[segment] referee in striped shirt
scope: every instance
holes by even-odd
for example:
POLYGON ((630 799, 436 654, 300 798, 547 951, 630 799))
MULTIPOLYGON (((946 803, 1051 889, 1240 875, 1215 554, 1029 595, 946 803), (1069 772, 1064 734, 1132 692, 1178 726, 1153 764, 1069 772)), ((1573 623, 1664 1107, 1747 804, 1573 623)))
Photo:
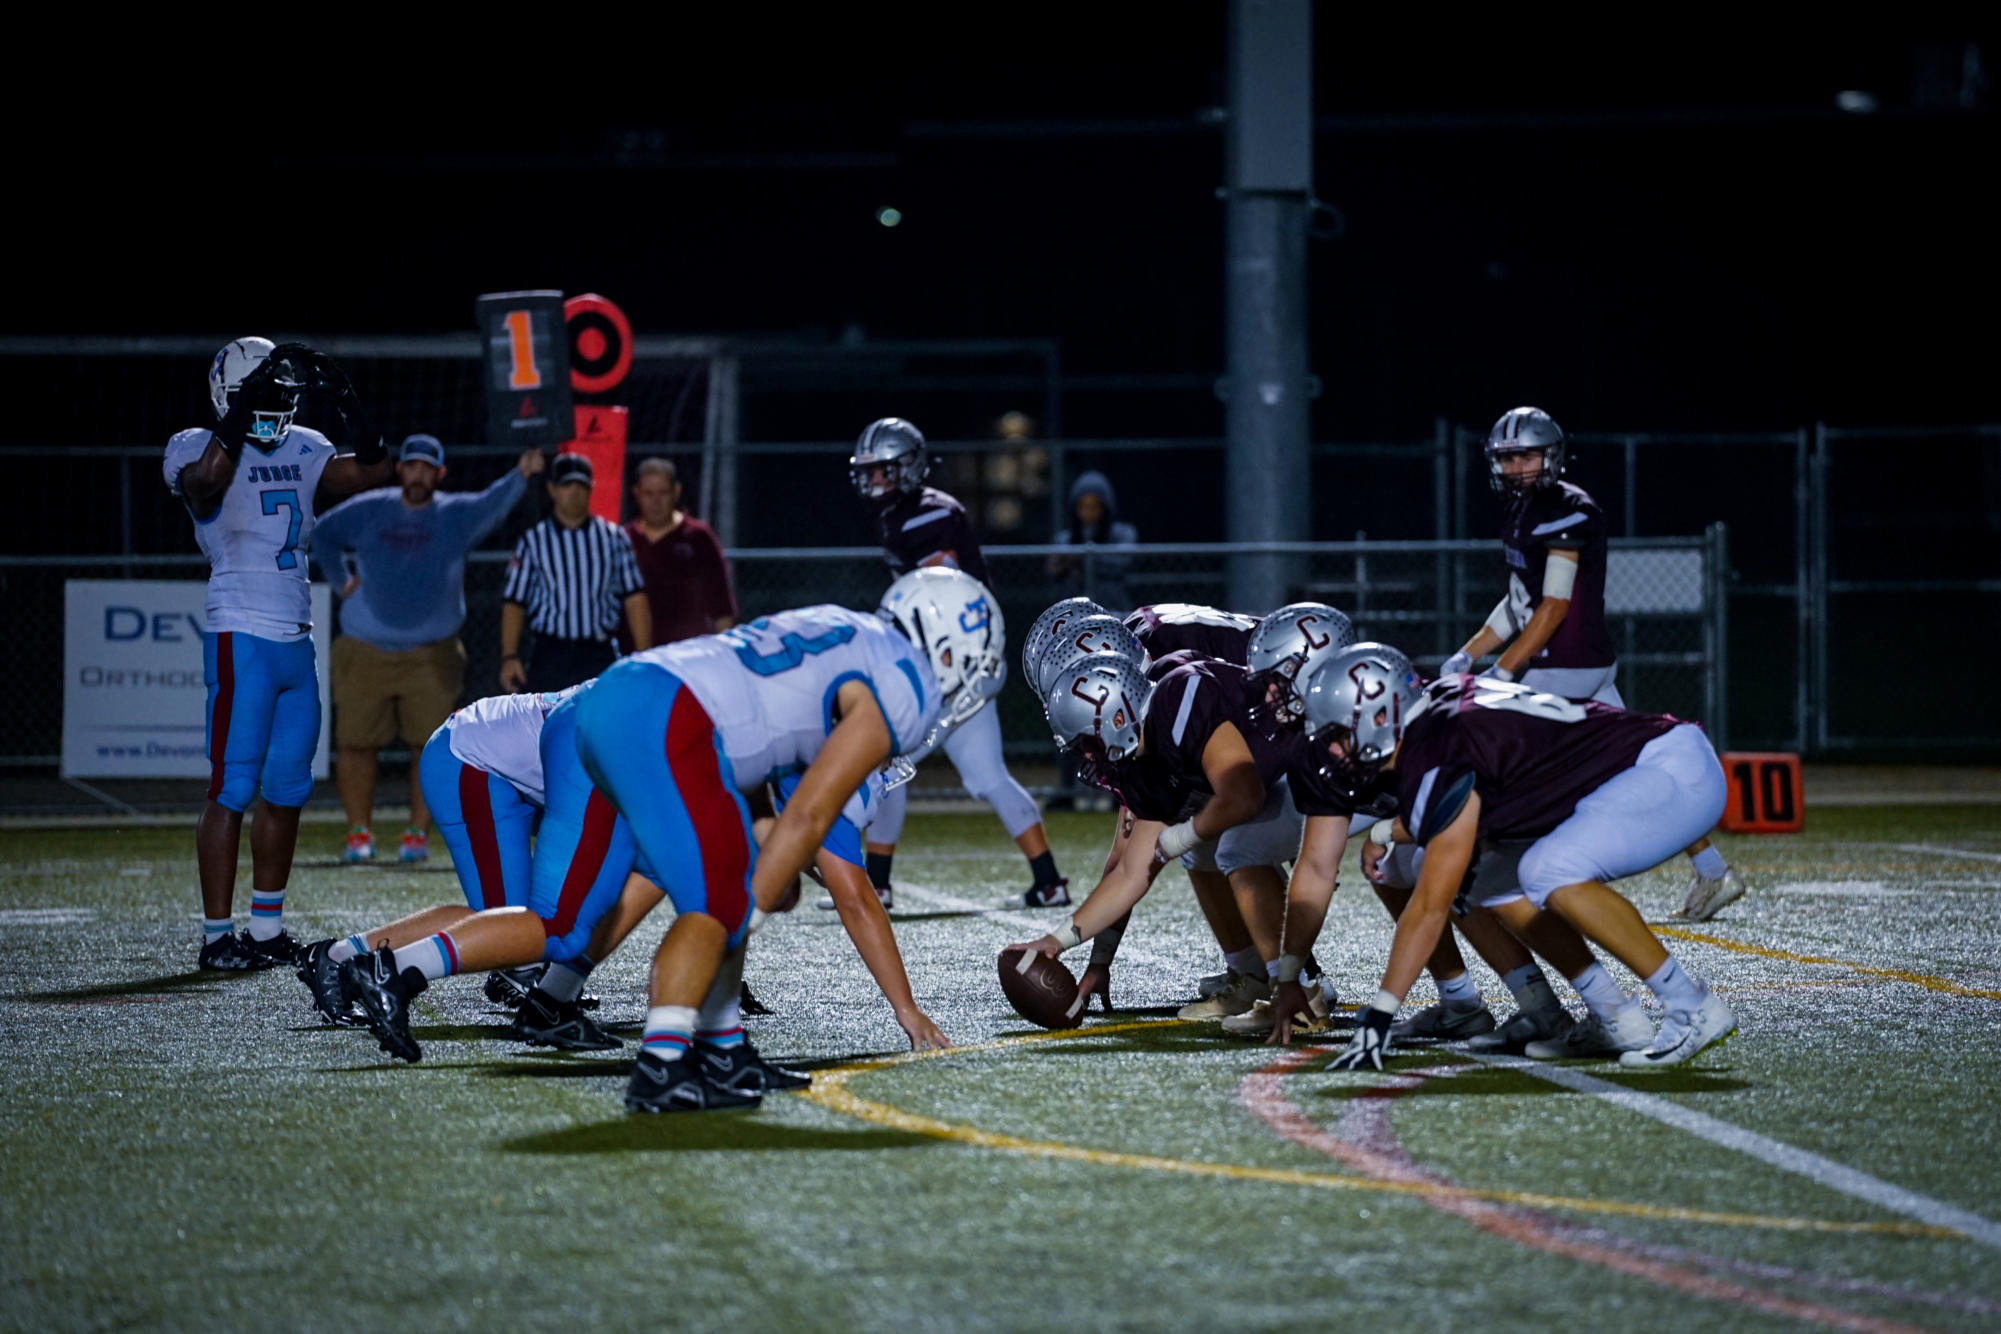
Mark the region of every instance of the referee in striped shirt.
POLYGON ((503 593, 499 682, 503 690, 543 692, 563 689, 600 674, 617 656, 610 639, 623 607, 637 650, 651 646, 651 619, 643 580, 624 529, 589 512, 594 470, 582 454, 558 454, 551 467, 548 486, 554 513, 524 533, 514 548, 503 593), (519 649, 524 622, 536 632, 532 664, 524 664, 519 649))

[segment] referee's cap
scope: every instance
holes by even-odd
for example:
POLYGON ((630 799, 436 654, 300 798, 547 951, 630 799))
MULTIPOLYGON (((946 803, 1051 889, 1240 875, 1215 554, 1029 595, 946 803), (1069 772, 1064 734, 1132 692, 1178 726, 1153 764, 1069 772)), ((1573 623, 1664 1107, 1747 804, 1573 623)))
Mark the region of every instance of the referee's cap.
POLYGON ((402 442, 398 456, 398 462, 417 461, 427 462, 440 467, 444 466, 444 450, 441 441, 431 434, 419 433, 407 436, 402 442))
POLYGON ((592 463, 588 457, 577 453, 560 453, 555 458, 550 469, 551 485, 559 486, 571 482, 579 482, 589 486, 594 483, 594 473, 592 463))

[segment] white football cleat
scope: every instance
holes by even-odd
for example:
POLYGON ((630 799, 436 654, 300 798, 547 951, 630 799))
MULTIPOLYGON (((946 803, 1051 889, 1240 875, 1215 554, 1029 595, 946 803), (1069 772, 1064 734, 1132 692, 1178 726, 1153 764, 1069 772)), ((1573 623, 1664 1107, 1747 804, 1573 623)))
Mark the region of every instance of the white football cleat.
POLYGON ((1576 1026, 1576 1020, 1560 1004, 1519 1011, 1497 1029, 1471 1037, 1467 1044, 1470 1050, 1492 1052, 1519 1051, 1531 1042, 1548 1041, 1559 1038, 1576 1026))
POLYGON ((1651 1045, 1644 1049, 1624 1052, 1619 1058, 1622 1068, 1660 1068, 1684 1063, 1713 1046, 1719 1045, 1737 1032, 1736 1016, 1721 997, 1712 990, 1706 992, 1699 1006, 1694 1011, 1680 1010, 1671 1012, 1651 1045))
POLYGON ((1232 973, 1228 967, 1218 973, 1204 976, 1198 979, 1197 993, 1199 999, 1209 999, 1222 994, 1227 991, 1231 983, 1232 973))
POLYGON ((1608 1025, 1593 1014, 1552 1038, 1525 1043, 1524 1054, 1538 1060, 1604 1058, 1645 1050, 1655 1039, 1653 1027, 1643 1008, 1638 1003, 1630 1003, 1618 1012, 1612 1024, 1608 1025))
POLYGON ((1219 995, 1184 1006, 1177 1014, 1177 1018, 1189 1020, 1221 1019, 1249 1012, 1257 1002, 1270 999, 1270 987, 1268 978, 1235 973, 1228 987, 1219 995))
POLYGON ((1747 887, 1734 869, 1730 867, 1721 878, 1709 879, 1697 875, 1692 881, 1679 914, 1681 918, 1691 921, 1705 921, 1714 917, 1721 909, 1743 897, 1747 887))
POLYGON ((1496 1027, 1495 1019, 1482 1001, 1458 1004, 1442 1002, 1424 1008, 1392 1025, 1389 1036, 1394 1042, 1417 1038, 1447 1041, 1463 1039, 1490 1032, 1496 1027))
MULTIPOLYGON (((1226 1033, 1238 1037, 1261 1038, 1272 1033, 1276 1025, 1276 1013, 1268 1000, 1257 1000, 1247 1012, 1223 1018, 1221 1028, 1226 1033)), ((1331 1010, 1325 995, 1318 985, 1307 989, 1308 1010, 1294 1015, 1291 1021, 1291 1032, 1296 1035, 1309 1035, 1327 1032, 1331 1027, 1331 1010)))

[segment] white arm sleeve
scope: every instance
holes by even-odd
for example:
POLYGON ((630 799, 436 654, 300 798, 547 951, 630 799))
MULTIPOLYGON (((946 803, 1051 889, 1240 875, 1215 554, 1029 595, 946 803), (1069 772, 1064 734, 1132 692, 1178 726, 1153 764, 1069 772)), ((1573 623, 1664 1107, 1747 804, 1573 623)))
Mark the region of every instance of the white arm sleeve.
POLYGON ((1542 592, 1543 597, 1567 601, 1571 598, 1579 566, 1578 560, 1557 551, 1551 551, 1546 564, 1542 592))
POLYGON ((1505 597, 1498 602, 1485 623, 1486 627, 1504 642, 1513 638, 1517 632, 1510 606, 1510 600, 1505 597))

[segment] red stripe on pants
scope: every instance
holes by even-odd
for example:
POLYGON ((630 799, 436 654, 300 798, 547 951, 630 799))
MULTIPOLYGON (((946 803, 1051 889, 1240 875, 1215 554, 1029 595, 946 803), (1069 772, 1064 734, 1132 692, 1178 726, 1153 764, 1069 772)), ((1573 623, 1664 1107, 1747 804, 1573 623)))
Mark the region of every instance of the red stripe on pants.
POLYGON ((491 806, 491 798, 487 773, 471 765, 462 764, 459 780, 461 810, 474 856, 475 867, 480 881, 482 909, 492 909, 506 906, 503 870, 491 806))
POLYGON ((210 743, 211 778, 206 797, 212 800, 218 797, 224 787, 226 751, 234 686, 233 649, 233 632, 218 632, 216 654, 218 688, 211 716, 210 743))
POLYGON ((705 912, 733 931, 747 919, 750 904, 745 879, 752 856, 737 801, 721 775, 712 721, 692 692, 684 688, 677 693, 670 713, 665 744, 667 763, 698 840, 705 886, 705 912))
POLYGON ((574 927, 581 909, 603 867, 611 834, 619 813, 601 791, 593 790, 588 798, 580 838, 567 870, 554 916, 544 921, 545 935, 551 939, 566 936, 574 927))

